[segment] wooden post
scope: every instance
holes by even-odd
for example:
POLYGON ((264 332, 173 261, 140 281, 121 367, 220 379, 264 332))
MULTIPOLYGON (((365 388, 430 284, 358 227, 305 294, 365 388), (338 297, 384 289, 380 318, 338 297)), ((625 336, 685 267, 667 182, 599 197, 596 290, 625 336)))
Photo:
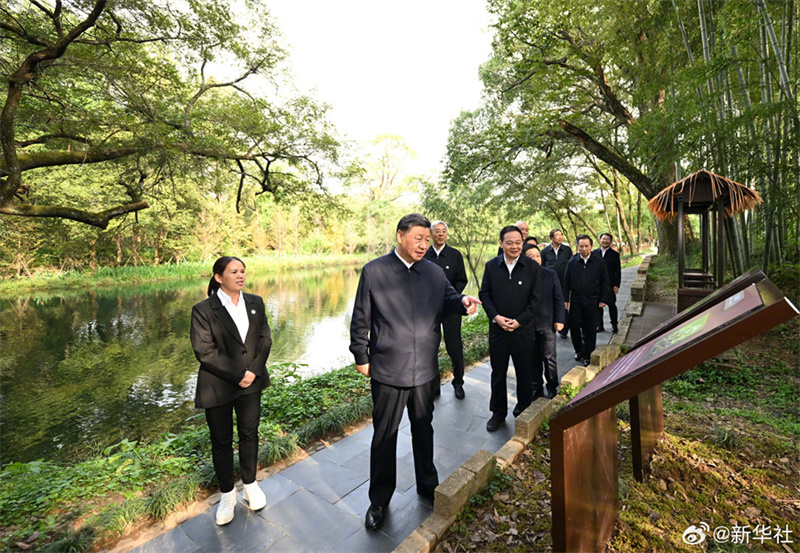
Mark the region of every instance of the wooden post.
POLYGON ((678 288, 679 290, 684 287, 685 255, 684 215, 683 203, 679 200, 678 205, 678 238, 678 288))

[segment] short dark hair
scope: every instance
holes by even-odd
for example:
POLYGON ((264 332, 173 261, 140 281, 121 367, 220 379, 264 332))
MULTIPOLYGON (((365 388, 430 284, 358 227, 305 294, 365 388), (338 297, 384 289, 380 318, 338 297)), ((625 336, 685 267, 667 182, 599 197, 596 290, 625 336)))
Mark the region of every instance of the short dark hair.
POLYGON ((529 235, 529 236, 525 238, 524 242, 526 243, 533 242, 536 244, 534 245, 538 245, 538 241, 536 238, 536 237, 529 235))
POLYGON ((593 241, 591 237, 590 236, 586 234, 582 234, 581 236, 580 234, 576 240, 576 244, 577 244, 583 239, 588 239, 590 243, 590 245, 593 245, 593 241))
POLYGON ((429 219, 423 215, 418 213, 411 213, 402 217, 398 223, 397 227, 397 231, 407 232, 412 228, 416 226, 424 227, 430 229, 431 227, 431 223, 429 219))
POLYGON ((241 263, 244 268, 245 266, 244 262, 239 258, 234 256, 224 256, 217 259, 214 264, 212 270, 213 273, 207 289, 207 294, 210 298, 221 286, 220 283, 215 280, 214 275, 222 275, 230 262, 235 260, 241 263))
POLYGON ((500 232, 500 241, 503 242, 504 238, 505 235, 510 232, 517 232, 521 235, 519 236, 522 237, 522 232, 517 226, 513 225, 508 225, 510 226, 503 227, 500 232))
POLYGON ((536 245, 529 243, 524 243, 522 252, 523 254, 527 251, 530 250, 535 249, 540 252, 540 250, 537 245, 536 245))
POLYGON ((600 234, 599 239, 601 239, 604 237, 602 236, 607 236, 613 241, 614 238, 612 234, 608 232, 603 232, 605 233, 600 234))
POLYGON ((557 229, 552 229, 549 234, 549 237, 552 239, 554 236, 556 232, 562 232, 561 229, 555 228, 557 229))

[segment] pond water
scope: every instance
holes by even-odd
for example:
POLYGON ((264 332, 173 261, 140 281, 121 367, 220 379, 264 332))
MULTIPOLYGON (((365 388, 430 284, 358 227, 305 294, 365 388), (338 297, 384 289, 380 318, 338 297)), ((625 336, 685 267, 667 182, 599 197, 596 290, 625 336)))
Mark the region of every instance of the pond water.
MULTIPOLYGON (((191 306, 205 298, 207 279, 200 281, 182 281, 24 298, 0 303, 0 463, 41 459, 65 461, 100 450, 125 438, 132 440, 147 438, 178 428, 184 420, 198 412, 192 407, 198 365, 189 340, 191 306)), ((304 375, 318 374, 353 363, 349 349, 349 324, 360 268, 288 271, 264 275, 249 274, 245 291, 264 297, 274 341, 268 364, 287 362, 308 364, 298 372, 304 375)))

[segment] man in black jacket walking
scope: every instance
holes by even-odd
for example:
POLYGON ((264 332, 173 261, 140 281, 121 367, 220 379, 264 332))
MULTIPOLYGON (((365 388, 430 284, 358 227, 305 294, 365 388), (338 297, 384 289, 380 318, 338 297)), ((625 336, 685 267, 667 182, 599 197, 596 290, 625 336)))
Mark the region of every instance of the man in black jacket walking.
POLYGON ((392 252, 365 264, 360 277, 350 327, 351 342, 350 349, 354 356, 357 370, 371 379, 371 390, 373 402, 373 435, 371 447, 369 496, 371 504, 364 519, 367 529, 377 529, 384 521, 386 509, 396 487, 396 450, 398 429, 404 410, 408 408, 414 455, 417 493, 431 501, 439 478, 433 460, 433 413, 434 389, 439 387, 437 362, 440 339, 439 324, 443 316, 458 313, 463 315, 474 313, 480 302, 475 298, 458 294, 439 267, 423 258, 430 244, 430 221, 422 215, 414 213, 403 217, 398 224, 396 235, 398 245, 392 252))
MULTIPOLYGON (((489 432, 496 431, 504 422, 508 412, 506 379, 509 357, 513 359, 517 382, 517 404, 514 409, 514 416, 518 415, 534 401, 533 378, 533 364, 534 314, 536 299, 535 289, 539 265, 521 254, 523 241, 521 230, 514 226, 507 226, 501 230, 500 237, 503 254, 491 259, 486 263, 479 296, 490 322, 489 337, 491 371, 491 391, 490 408, 492 415, 486 427, 489 432)), ((538 395, 543 395, 540 387, 538 395)))
MULTIPOLYGON (((609 315, 613 333, 618 333, 618 310, 616 304, 616 296, 619 290, 621 283, 621 261, 619 253, 611 248, 613 237, 610 233, 604 233, 600 235, 600 247, 592 252, 595 255, 599 255, 605 263, 608 271, 611 289, 613 293, 610 297, 607 303, 609 311, 609 315)), ((597 319, 597 332, 603 332, 603 309, 598 306, 597 319)))
MULTIPOLYGON (((462 255, 460 251, 447 245, 448 227, 443 221, 434 221, 431 229, 432 243, 425 255, 426 259, 436 264, 443 269, 449 282, 458 293, 462 292, 467 284, 468 280, 462 255)), ((455 314, 442 318, 442 328, 446 350, 452 362, 453 382, 454 394, 457 399, 464 399, 465 395, 463 387, 464 366, 463 345, 461 334, 461 314, 455 314)))
MULTIPOLYGON (((562 289, 564 288, 564 280, 567 263, 572 258, 573 253, 569 245, 564 243, 564 237, 561 229, 553 229, 550 233, 551 244, 544 247, 541 251, 542 265, 553 270, 557 273, 562 289)), ((569 314, 567 312, 566 317, 566 321, 563 327, 559 332, 562 338, 566 339, 569 332, 570 322, 569 314)))
POLYGON ((591 253, 592 239, 587 235, 580 235, 577 240, 578 254, 571 258, 565 271, 564 290, 565 306, 569 311, 572 341, 575 352, 575 359, 585 365, 589 364, 590 356, 596 345, 597 307, 603 308, 609 300, 611 293, 608 274, 605 264, 601 258, 591 253))

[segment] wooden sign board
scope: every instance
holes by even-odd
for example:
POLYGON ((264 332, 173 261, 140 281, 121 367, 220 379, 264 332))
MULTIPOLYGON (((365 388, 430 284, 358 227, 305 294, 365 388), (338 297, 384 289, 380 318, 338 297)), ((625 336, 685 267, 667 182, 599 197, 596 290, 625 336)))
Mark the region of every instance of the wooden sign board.
MULTIPOLYGON (((639 426, 644 419, 647 432, 637 436, 642 473, 648 456, 654 446, 652 433, 661 434, 651 418, 661 416, 650 399, 661 383, 798 315, 798 311, 768 279, 764 278, 731 294, 724 288, 702 307, 692 309, 693 316, 678 324, 664 324, 665 329, 637 348, 609 365, 556 415, 550 420, 551 436, 553 528, 554 551, 587 551, 602 550, 610 537, 616 514, 616 500, 612 509, 598 503, 601 498, 617 498, 617 480, 599 477, 582 477, 567 484, 566 480, 583 471, 600 470, 616 470, 617 455, 616 448, 608 448, 609 435, 616 437, 615 409, 617 404, 637 396, 638 406, 636 410, 639 426), (578 451, 593 451, 596 458, 591 464, 579 455, 578 451), (578 444, 579 440, 587 440, 589 444, 578 444)), ((741 287, 741 282, 727 286, 741 287)))
POLYGON ((706 296, 701 300, 693 304, 688 308, 676 314, 676 316, 666 321, 654 329, 634 344, 629 351, 636 349, 642 345, 651 341, 655 338, 672 329, 682 324, 700 312, 709 308, 746 288, 751 285, 767 278, 766 276, 760 269, 754 268, 735 279, 723 287, 706 296))

